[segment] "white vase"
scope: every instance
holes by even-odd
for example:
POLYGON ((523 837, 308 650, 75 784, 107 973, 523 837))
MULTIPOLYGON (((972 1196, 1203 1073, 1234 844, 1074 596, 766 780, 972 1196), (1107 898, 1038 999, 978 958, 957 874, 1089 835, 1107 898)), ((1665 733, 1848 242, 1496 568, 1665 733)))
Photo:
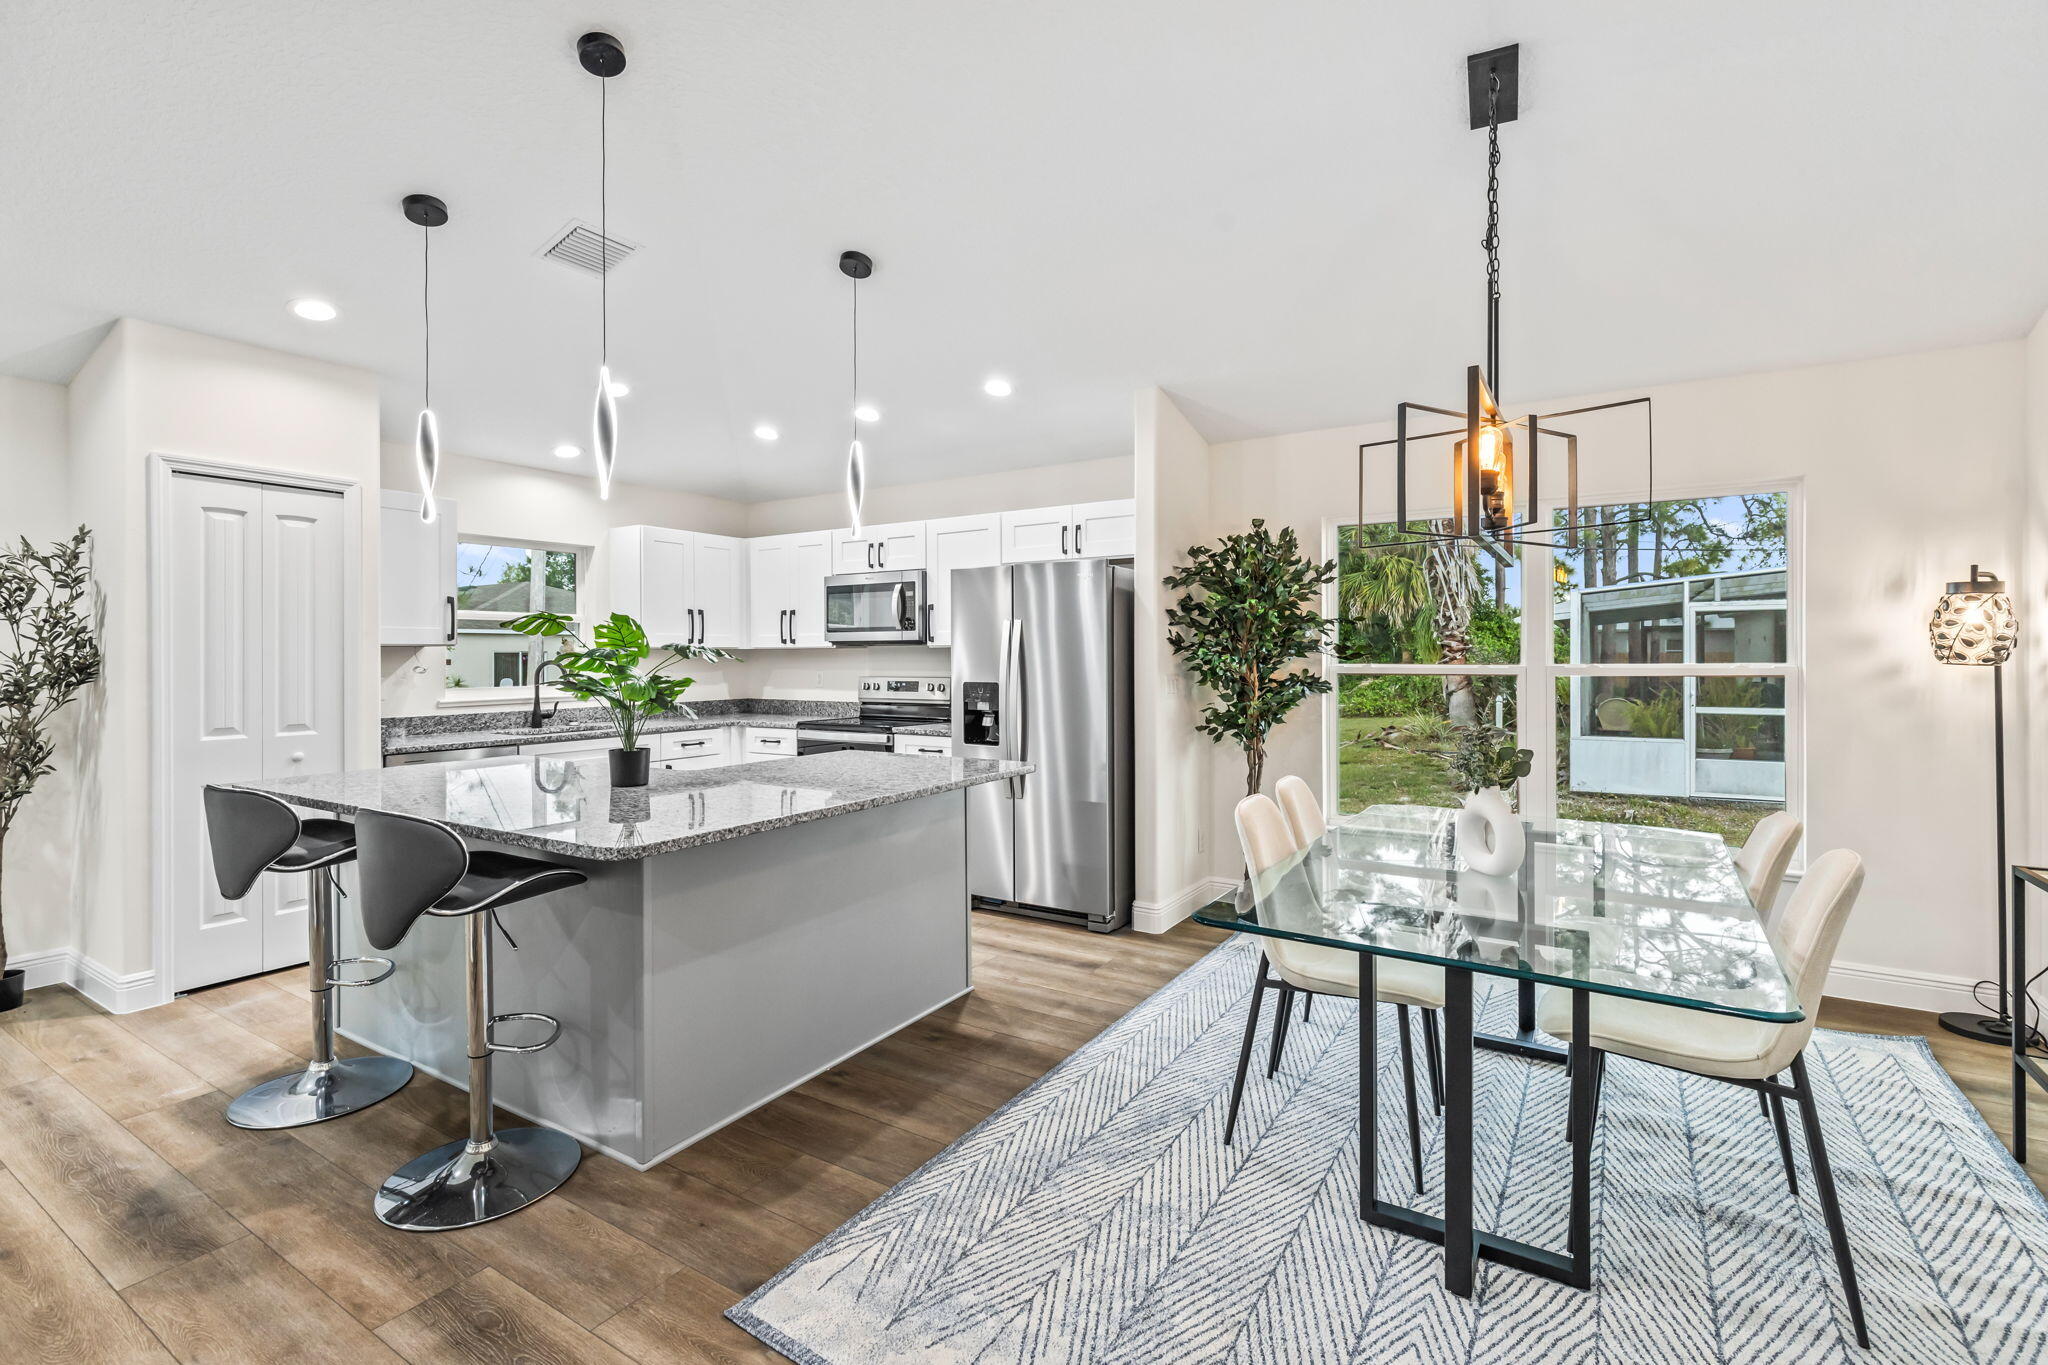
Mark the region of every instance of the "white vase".
POLYGON ((1455 816, 1456 849, 1463 863, 1472 870, 1490 876, 1504 876, 1520 866, 1526 851, 1525 830, 1499 787, 1488 787, 1465 796, 1463 807, 1455 816))

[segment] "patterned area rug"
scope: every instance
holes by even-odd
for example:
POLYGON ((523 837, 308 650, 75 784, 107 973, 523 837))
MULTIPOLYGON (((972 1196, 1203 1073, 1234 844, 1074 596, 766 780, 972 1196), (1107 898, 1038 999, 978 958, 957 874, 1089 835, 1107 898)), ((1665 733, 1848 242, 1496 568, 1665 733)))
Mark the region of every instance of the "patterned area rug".
MULTIPOLYGON (((1801 1198, 1789 1197, 1772 1130, 1751 1093, 1618 1059, 1609 1068, 1594 1165, 1596 1288, 1586 1294, 1484 1262, 1471 1301, 1444 1292, 1437 1247, 1365 1225, 1356 1217, 1356 1005, 1318 999, 1310 1023, 1295 1020, 1279 1076, 1252 1075, 1235 1145, 1221 1144, 1228 1090, 1257 951, 1243 940, 1225 943, 729 1312, 737 1324, 804 1365, 1194 1365, 1321 1365, 1325 1362, 1614 1362, 2034 1362, 2048 1360, 2048 1208, 1918 1039, 1822 1032, 1809 1054, 1864 1293, 1873 1350, 1856 1349, 1795 1123, 1801 1198)), ((1477 1062, 1476 1202, 1481 1226, 1561 1249, 1568 1189, 1564 1070, 1482 1051, 1477 1062)), ((1441 1125, 1426 1123, 1428 1192, 1413 1195, 1390 1016, 1381 1025, 1381 1182, 1387 1198, 1438 1209, 1441 1125)), ((1510 1030, 1513 989, 1481 978, 1482 1028, 1510 1030)))

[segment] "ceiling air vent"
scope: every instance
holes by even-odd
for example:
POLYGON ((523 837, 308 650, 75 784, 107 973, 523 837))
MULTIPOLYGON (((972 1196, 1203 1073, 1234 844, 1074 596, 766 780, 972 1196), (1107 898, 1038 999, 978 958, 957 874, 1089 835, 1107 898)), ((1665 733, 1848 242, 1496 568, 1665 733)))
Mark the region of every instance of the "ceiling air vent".
POLYGON ((603 271, 616 271, 622 263, 640 250, 637 245, 615 237, 607 239, 595 228, 579 221, 573 221, 553 236, 540 255, 594 276, 603 271))

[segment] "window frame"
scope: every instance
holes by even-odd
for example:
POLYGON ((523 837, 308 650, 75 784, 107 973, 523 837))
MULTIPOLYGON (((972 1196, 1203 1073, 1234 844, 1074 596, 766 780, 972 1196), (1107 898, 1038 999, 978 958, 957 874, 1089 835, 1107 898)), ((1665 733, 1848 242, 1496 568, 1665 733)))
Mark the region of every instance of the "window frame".
MULTIPOLYGON (((480 545, 528 551, 535 575, 529 582, 544 582, 545 556, 554 552, 574 555, 576 568, 576 608, 573 618, 580 633, 588 622, 587 573, 593 547, 515 536, 468 532, 458 527, 456 538, 458 545, 480 545)), ((454 642, 447 647, 448 662, 443 668, 441 705, 467 707, 482 704, 514 705, 529 702, 533 694, 532 683, 510 686, 448 686, 446 679, 452 666, 454 642)), ((462 585, 457 582, 457 639, 462 636, 461 621, 505 622, 529 613, 525 611, 496 611, 462 610, 458 601, 462 585)), ((540 696, 559 699, 567 696, 557 686, 542 685, 540 696)), ((525 640, 528 655, 539 642, 537 637, 506 637, 525 640)))
MULTIPOLYGON (((1511 664, 1399 664, 1340 661, 1334 631, 1321 656, 1322 675, 1333 685, 1321 698, 1324 733, 1321 786, 1326 810, 1340 812, 1340 680, 1348 676, 1495 676, 1515 678, 1518 742, 1533 753, 1532 773, 1520 786, 1519 810, 1540 826, 1556 821, 1558 765, 1556 683, 1559 678, 1670 678, 1686 680, 1688 739, 1691 735, 1697 679, 1721 677, 1776 677, 1784 679, 1785 767, 1784 809, 1804 823, 1806 807, 1805 642, 1805 530, 1803 478, 1777 479, 1658 487, 1657 502, 1769 494, 1786 496, 1786 660, 1776 663, 1605 664, 1556 661, 1549 588, 1558 554, 1547 544, 1523 545, 1518 560, 1523 594, 1520 662, 1511 664), (1543 602, 1540 616, 1529 606, 1532 584, 1543 602)), ((1340 528, 1354 519, 1330 517, 1323 522, 1323 558, 1335 560, 1339 552, 1340 528)), ((1335 580, 1323 589, 1323 614, 1334 623, 1338 610, 1335 580)), ((1686 653, 1695 654, 1693 603, 1684 599, 1686 653)), ((1581 507, 1630 500, 1625 492, 1581 497, 1581 507)), ((1542 525, 1549 525, 1562 504, 1546 500, 1540 511, 1542 525)), ((1410 510, 1413 520, 1447 516, 1448 509, 1410 510)), ((1796 878, 1805 867, 1804 840, 1789 876, 1796 878)), ((1573 653, 1582 649, 1581 632, 1573 631, 1573 653)), ((1723 609, 1740 604, 1716 602, 1709 605, 1723 609)), ((1776 610, 1775 599, 1757 603, 1776 610)))

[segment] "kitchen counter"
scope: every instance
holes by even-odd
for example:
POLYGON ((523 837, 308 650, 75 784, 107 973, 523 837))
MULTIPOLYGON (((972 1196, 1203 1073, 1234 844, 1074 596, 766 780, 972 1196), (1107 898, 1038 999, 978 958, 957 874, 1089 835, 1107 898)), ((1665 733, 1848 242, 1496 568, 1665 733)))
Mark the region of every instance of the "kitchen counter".
POLYGON ((691 771, 654 771, 646 787, 613 789, 606 757, 528 758, 373 769, 244 784, 301 806, 348 815, 367 809, 432 818, 469 837, 516 849, 601 861, 643 859, 700 845, 949 792, 1034 771, 1031 764, 841 750, 833 753, 691 771))
MULTIPOLYGON (((457 761, 250 783, 296 805, 348 815, 376 809, 447 822, 473 847, 548 859, 584 873, 584 883, 504 908, 502 926, 519 947, 493 955, 499 1009, 549 1013, 564 1024, 556 1045, 499 1067, 496 1095, 501 1106, 643 1170, 970 990, 967 788, 1030 772, 1031 765, 862 751, 840 751, 721 767, 654 772, 648 787, 612 789, 604 755, 457 761)), ((373 989, 337 993, 342 1034, 460 1088, 468 1082, 463 931, 455 921, 422 916, 388 953, 395 970, 373 989)), ((370 954, 353 901, 341 902, 338 956, 370 954)), ((747 712, 698 717, 696 725, 753 723, 747 712)), ((335 870, 353 896, 356 866, 346 862, 335 870)), ((803 717, 765 712, 783 726, 803 717)))
MULTIPOLYGON (((616 727, 600 719, 592 707, 560 712, 539 730, 499 720, 498 716, 470 713, 425 719, 445 725, 452 720, 474 722, 474 728, 435 728, 416 732, 387 724, 382 748, 385 755, 422 753, 588 739, 616 735, 616 727)), ((664 716, 642 723, 642 734, 655 734, 735 726, 792 729, 807 721, 850 715, 852 708, 826 703, 816 710, 737 711, 664 716)), ((526 711, 510 712, 505 719, 524 722, 526 711)), ((403 718, 417 723, 419 718, 403 718)))

